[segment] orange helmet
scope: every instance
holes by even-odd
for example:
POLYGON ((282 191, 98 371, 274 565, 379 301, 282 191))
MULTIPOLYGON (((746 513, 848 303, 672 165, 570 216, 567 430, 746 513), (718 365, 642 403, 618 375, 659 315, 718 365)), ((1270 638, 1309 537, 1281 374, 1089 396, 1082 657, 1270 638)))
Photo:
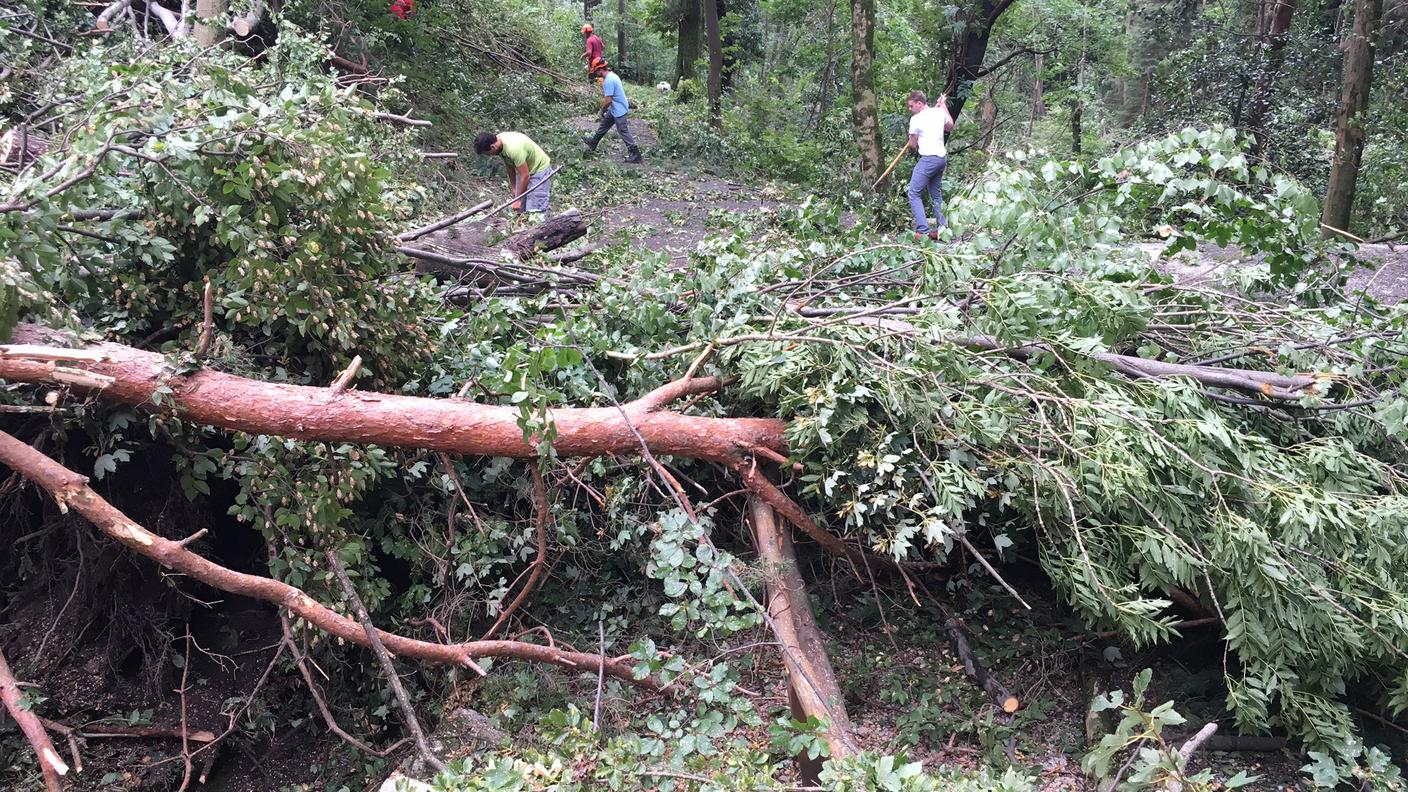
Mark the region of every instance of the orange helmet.
POLYGON ((588 23, 582 26, 581 31, 583 34, 587 34, 592 33, 594 29, 592 24, 588 23))
POLYGON ((608 69, 608 62, 601 58, 594 58, 588 68, 589 74, 594 74, 600 71, 604 71, 608 69))

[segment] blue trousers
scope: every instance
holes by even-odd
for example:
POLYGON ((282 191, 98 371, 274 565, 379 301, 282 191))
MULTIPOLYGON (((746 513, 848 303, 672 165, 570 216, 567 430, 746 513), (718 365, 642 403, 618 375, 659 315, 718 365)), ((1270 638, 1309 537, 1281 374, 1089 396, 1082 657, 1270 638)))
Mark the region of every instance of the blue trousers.
POLYGON ((926 233, 930 231, 923 201, 923 194, 927 190, 937 226, 942 229, 947 223, 941 212, 942 204, 941 179, 946 165, 946 156, 922 156, 914 168, 909 183, 907 195, 917 232, 926 233))

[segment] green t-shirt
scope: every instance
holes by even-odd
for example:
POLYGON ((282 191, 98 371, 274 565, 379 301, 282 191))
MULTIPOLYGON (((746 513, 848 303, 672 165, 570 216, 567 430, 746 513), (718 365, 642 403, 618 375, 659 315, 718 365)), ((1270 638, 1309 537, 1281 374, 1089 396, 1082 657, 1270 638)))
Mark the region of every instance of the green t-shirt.
POLYGON ((526 164, 530 174, 535 174, 550 168, 550 160, 542 148, 524 134, 516 132, 500 132, 498 137, 502 146, 500 154, 506 161, 515 167, 526 164))

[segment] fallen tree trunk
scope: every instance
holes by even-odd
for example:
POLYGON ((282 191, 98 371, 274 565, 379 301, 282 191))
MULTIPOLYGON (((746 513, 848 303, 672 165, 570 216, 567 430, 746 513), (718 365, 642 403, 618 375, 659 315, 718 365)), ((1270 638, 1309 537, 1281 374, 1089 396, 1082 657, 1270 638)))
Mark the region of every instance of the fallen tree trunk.
MULTIPOLYGON (((502 260, 506 251, 512 259, 523 261, 533 258, 540 252, 557 249, 586 235, 589 223, 579 210, 571 209, 515 234, 493 245, 482 245, 478 236, 450 227, 428 231, 420 236, 422 245, 433 247, 442 257, 438 260, 417 256, 417 271, 457 280, 462 276, 475 272, 473 267, 456 266, 455 259, 488 260, 502 260)), ((400 251, 414 257, 417 248, 400 251)))
MULTIPOLYGON (((857 753, 843 696, 827 653, 824 638, 813 616, 804 583, 798 570, 796 554, 789 532, 778 524, 772 507, 758 498, 749 500, 749 514, 759 554, 767 566, 767 605, 771 626, 783 650, 792 716, 799 721, 815 718, 825 724, 824 735, 830 758, 843 758, 857 753)), ((821 768, 819 763, 800 760, 805 782, 815 783, 821 768)))
MULTIPOLYGON (((164 356, 113 343, 96 343, 79 350, 51 349, 54 354, 84 357, 64 367, 52 361, 8 355, 12 347, 0 346, 0 378, 13 382, 72 383, 77 387, 100 391, 100 397, 224 429, 310 440, 353 442, 472 455, 537 458, 537 444, 524 439, 517 407, 346 390, 332 397, 327 388, 267 383, 204 369, 188 374, 170 375, 164 356), (75 373, 87 375, 88 381, 74 383, 75 373)), ((638 456, 642 437, 652 453, 725 463, 744 461, 759 449, 785 455, 784 421, 764 418, 709 418, 664 411, 664 407, 678 398, 714 391, 722 384, 716 376, 672 382, 624 405, 624 414, 615 407, 549 409, 557 434, 553 446, 561 457, 638 456)), ((66 339, 34 324, 17 325, 12 338, 16 345, 64 343, 66 339)))
MULTIPOLYGON (((167 568, 222 591, 269 602, 301 618, 321 630, 350 643, 370 648, 371 640, 361 625, 321 604, 296 587, 274 579, 230 570, 192 552, 181 542, 158 536, 133 521, 90 488, 86 478, 69 470, 15 437, 0 431, 0 462, 52 494, 62 511, 75 510, 113 540, 167 568)), ((430 662, 478 669, 475 659, 494 657, 545 663, 579 671, 598 671, 656 691, 665 686, 655 678, 636 679, 630 662, 511 640, 474 641, 455 644, 431 643, 379 630, 375 632, 389 652, 430 662)))
POLYGON ((0 166, 16 168, 26 165, 42 156, 48 150, 49 144, 47 138, 32 133, 26 127, 20 126, 7 130, 0 137, 0 166))

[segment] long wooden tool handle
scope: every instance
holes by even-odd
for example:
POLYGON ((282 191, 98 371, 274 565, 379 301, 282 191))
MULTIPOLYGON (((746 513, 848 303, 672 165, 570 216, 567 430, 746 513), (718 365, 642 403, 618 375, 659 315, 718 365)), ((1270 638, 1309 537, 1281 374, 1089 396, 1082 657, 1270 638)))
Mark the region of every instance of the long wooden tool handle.
POLYGON ((900 159, 909 150, 910 144, 907 140, 905 144, 897 154, 886 169, 872 186, 872 192, 886 178, 895 167, 900 159))

